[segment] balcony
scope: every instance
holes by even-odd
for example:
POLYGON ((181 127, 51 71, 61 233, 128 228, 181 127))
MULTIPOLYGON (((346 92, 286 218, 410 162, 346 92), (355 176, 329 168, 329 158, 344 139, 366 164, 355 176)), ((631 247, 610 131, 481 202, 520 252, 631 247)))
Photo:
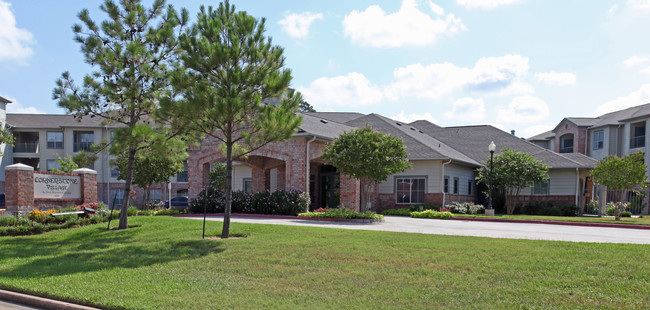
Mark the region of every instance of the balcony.
POLYGON ((179 182, 188 182, 188 173, 187 171, 183 171, 183 172, 178 173, 176 177, 176 181, 179 182))
POLYGON ((630 148, 636 148, 645 147, 645 135, 639 135, 641 136, 636 136, 631 138, 630 141, 630 148))
POLYGON ((92 143, 93 142, 77 142, 73 143, 73 150, 74 152, 85 151, 90 151, 92 143))
POLYGON ((573 146, 566 146, 564 147, 560 147, 560 153, 573 153, 573 146))
POLYGON ((37 142, 15 142, 14 145, 14 153, 37 153, 38 149, 38 144, 40 144, 36 141, 37 142))

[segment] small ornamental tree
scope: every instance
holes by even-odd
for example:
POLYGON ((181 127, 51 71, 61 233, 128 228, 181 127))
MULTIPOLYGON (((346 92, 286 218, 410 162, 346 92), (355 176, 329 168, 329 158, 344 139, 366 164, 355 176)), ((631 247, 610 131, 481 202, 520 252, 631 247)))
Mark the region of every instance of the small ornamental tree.
MULTIPOLYGON (((513 214, 516 206, 515 197, 519 195, 521 188, 530 187, 532 183, 546 182, 549 178, 548 173, 549 167, 528 153, 518 151, 507 148, 503 148, 500 154, 493 156, 492 185, 493 188, 500 188, 504 190, 506 194, 506 208, 507 214, 513 214)), ((488 159, 478 171, 477 181, 487 185, 489 192, 490 168, 490 159, 488 159)))
POLYGON ((265 34, 265 19, 258 20, 244 12, 238 12, 226 1, 216 9, 201 7, 196 23, 190 30, 179 37, 180 44, 184 52, 171 81, 179 95, 162 101, 163 109, 161 116, 168 118, 179 128, 209 136, 221 142, 215 149, 225 156, 226 175, 224 220, 221 238, 228 238, 229 234, 232 196, 232 162, 272 142, 290 138, 296 131, 301 122, 298 112, 301 96, 292 90, 287 91, 292 78, 290 69, 284 68, 283 48, 273 44, 265 34), (280 98, 278 103, 266 104, 261 101, 266 98, 280 98))
POLYGON ((370 199, 370 187, 386 180, 389 175, 401 172, 411 167, 406 150, 401 139, 375 131, 368 126, 363 128, 353 130, 342 134, 325 149, 322 157, 333 164, 340 172, 353 177, 362 181, 362 211, 368 210, 372 207, 370 199))
POLYGON ((592 170, 591 175, 596 183, 607 187, 612 190, 618 191, 620 195, 620 201, 616 205, 615 220, 620 220, 620 216, 623 207, 622 198, 622 192, 626 190, 632 190, 638 186, 644 187, 647 180, 646 172, 648 167, 644 164, 644 152, 634 153, 621 158, 611 155, 607 156, 598 162, 595 168, 592 170))

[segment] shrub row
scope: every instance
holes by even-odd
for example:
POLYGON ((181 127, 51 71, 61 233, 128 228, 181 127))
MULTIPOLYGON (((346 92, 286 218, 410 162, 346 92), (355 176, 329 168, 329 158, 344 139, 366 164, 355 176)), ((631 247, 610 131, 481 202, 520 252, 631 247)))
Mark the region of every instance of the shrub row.
POLYGON ((426 210, 424 211, 415 211, 411 213, 411 217, 416 218, 425 218, 444 219, 448 219, 452 217, 452 213, 447 211, 442 212, 431 210, 426 210))
POLYGON ((298 216, 303 217, 329 218, 354 219, 384 219, 383 215, 376 214, 376 213, 371 211, 361 212, 357 212, 350 210, 346 208, 331 208, 329 209, 320 209, 315 211, 319 211, 324 210, 321 212, 313 212, 299 213, 298 216))
POLYGON ((412 211, 409 209, 402 208, 400 209, 390 209, 382 211, 381 214, 385 215, 402 216, 411 216, 412 211))
POLYGON ((484 213, 485 207, 482 205, 475 204, 470 202, 466 202, 462 203, 458 202, 454 202, 445 206, 450 212, 458 214, 475 214, 484 213))
MULTIPOLYGON (((288 215, 296 215, 307 210, 310 203, 308 194, 297 191, 276 191, 272 193, 266 191, 254 194, 248 194, 242 191, 234 191, 232 194, 231 213, 238 213, 261 214, 288 215)), ((225 194, 223 191, 211 188, 207 188, 200 192, 196 198, 190 199, 190 206, 189 208, 192 213, 203 213, 205 208, 207 213, 223 213, 225 209, 225 194)))
POLYGON ((555 204, 551 202, 546 202, 532 201, 523 206, 519 208, 518 213, 532 215, 562 216, 573 216, 577 215, 578 209, 577 205, 569 204, 555 204))

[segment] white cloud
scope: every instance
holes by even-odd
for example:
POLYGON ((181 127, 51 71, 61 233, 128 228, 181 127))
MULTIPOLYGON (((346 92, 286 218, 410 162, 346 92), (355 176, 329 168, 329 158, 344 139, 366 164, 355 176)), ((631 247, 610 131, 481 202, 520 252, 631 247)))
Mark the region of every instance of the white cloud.
POLYGON ((352 72, 347 75, 329 78, 323 77, 313 81, 308 87, 299 87, 298 89, 309 103, 313 105, 317 110, 321 110, 335 106, 342 106, 347 108, 377 104, 384 99, 382 91, 378 86, 374 85, 362 74, 356 72, 352 72))
POLYGON ((406 123, 410 123, 419 120, 426 120, 430 122, 435 124, 437 122, 435 118, 428 112, 426 112, 423 114, 417 115, 419 114, 412 114, 406 115, 404 111, 402 110, 399 114, 391 117, 390 118, 398 121, 406 123))
POLYGON ((535 78, 540 81, 552 85, 557 85, 561 86, 570 85, 576 85, 576 74, 564 72, 560 73, 552 71, 551 72, 539 73, 535 74, 535 78))
POLYGON ((547 117, 550 113, 548 106, 544 101, 537 97, 526 95, 528 96, 521 96, 513 98, 510 104, 505 108, 500 106, 497 110, 497 117, 500 122, 510 123, 532 123, 540 121, 547 117))
POLYGON ((432 64, 425 66, 421 64, 415 64, 396 69, 394 73, 394 81, 386 90, 386 95, 392 99, 397 99, 401 96, 409 96, 436 100, 462 89, 479 93, 483 95, 501 95, 528 94, 534 91, 533 87, 521 82, 527 75, 529 69, 528 58, 517 55, 506 55, 501 57, 487 57, 479 59, 473 68, 458 67, 451 63, 444 63, 432 64))
POLYGON ((611 15, 615 14, 618 10, 619 6, 616 4, 614 4, 608 11, 608 15, 611 15))
POLYGON ((635 9, 646 10, 650 10, 650 0, 628 0, 627 3, 629 5, 633 8, 635 9))
POLYGON ((29 45, 33 44, 35 41, 32 34, 27 30, 16 27, 16 21, 12 11, 11 10, 11 4, 0 0, 0 61, 5 60, 23 60, 33 55, 33 51, 29 45))
POLYGON ((648 62, 650 59, 648 56, 644 55, 635 55, 630 57, 623 62, 623 65, 629 68, 632 67, 640 65, 648 62))
POLYGON ((527 127, 524 130, 524 137, 531 137, 551 130, 555 128, 557 124, 554 125, 550 124, 545 124, 543 125, 535 125, 527 127))
POLYGON ((429 5, 436 18, 419 10, 415 0, 403 0, 399 11, 388 14, 378 5, 369 6, 365 11, 352 10, 343 20, 344 34, 349 37, 353 43, 363 46, 382 47, 421 46, 433 44, 441 35, 452 35, 467 29, 460 18, 456 18, 453 14, 444 15, 444 10, 430 1, 429 5))
POLYGON ((285 18, 278 23, 283 26, 283 30, 288 33, 290 37, 297 38, 303 38, 307 37, 309 33, 309 29, 311 25, 314 21, 323 19, 323 15, 320 13, 302 12, 304 13, 295 13, 286 15, 285 18))
POLYGON ((32 106, 28 107, 23 107, 21 103, 19 101, 14 98, 0 94, 0 96, 2 96, 12 102, 6 105, 6 113, 27 114, 44 114, 46 113, 32 106))
POLYGON ((460 5, 465 7, 469 9, 474 9, 474 8, 490 10, 500 6, 508 5, 513 4, 521 0, 457 0, 456 2, 460 5))
POLYGON ((612 100, 605 103, 597 107, 594 112, 596 116, 602 115, 611 112, 619 110, 648 103, 650 103, 650 84, 643 84, 639 89, 631 93, 612 100))
POLYGON ((453 119, 459 122, 478 121, 484 119, 486 115, 485 103, 484 103, 483 99, 476 99, 467 97, 456 100, 453 104, 452 110, 444 113, 443 116, 446 118, 453 119))

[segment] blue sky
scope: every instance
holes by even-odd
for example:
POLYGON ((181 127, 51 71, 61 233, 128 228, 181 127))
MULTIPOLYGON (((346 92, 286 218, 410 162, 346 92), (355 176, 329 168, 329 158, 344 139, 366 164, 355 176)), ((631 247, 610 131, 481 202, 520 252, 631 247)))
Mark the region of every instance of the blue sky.
MULTIPOLYGON (((401 1, 243 1, 232 1, 238 10, 245 10, 254 17, 266 17, 267 35, 285 49, 286 63, 293 73, 293 85, 318 111, 353 111, 379 114, 404 121, 427 119, 443 126, 490 124, 507 131, 515 129, 518 136, 528 137, 553 128, 563 117, 594 116, 615 110, 650 102, 650 41, 645 30, 650 29, 650 0, 596 1, 509 0, 401 1)), ((106 19, 97 0, 0 0, 0 95, 13 101, 8 107, 9 113, 64 113, 51 98, 55 80, 67 69, 78 81, 93 69, 84 63, 77 43, 73 41, 71 26, 78 21, 76 14, 87 7, 95 21, 106 19)), ((218 1, 173 0, 168 2, 177 8, 186 7, 193 18, 201 4, 218 6, 218 1)))

